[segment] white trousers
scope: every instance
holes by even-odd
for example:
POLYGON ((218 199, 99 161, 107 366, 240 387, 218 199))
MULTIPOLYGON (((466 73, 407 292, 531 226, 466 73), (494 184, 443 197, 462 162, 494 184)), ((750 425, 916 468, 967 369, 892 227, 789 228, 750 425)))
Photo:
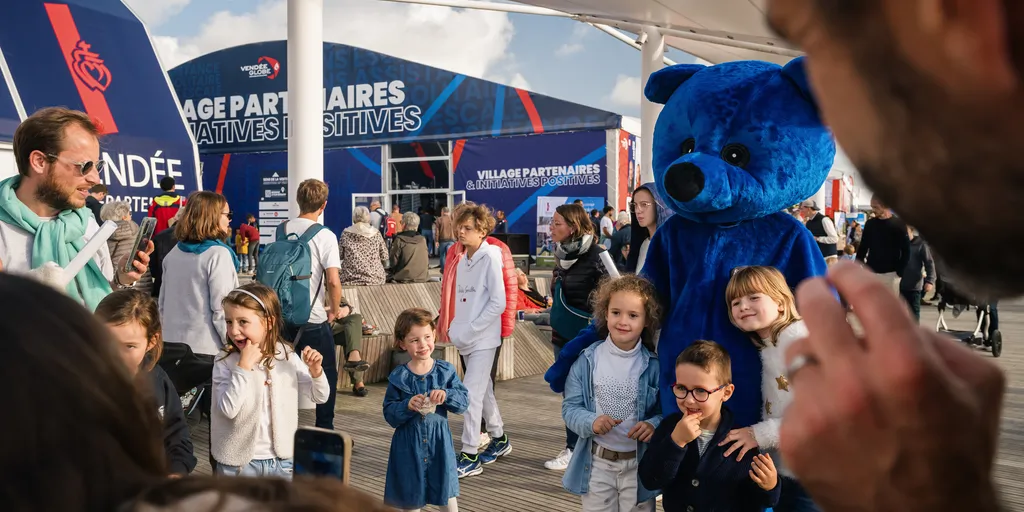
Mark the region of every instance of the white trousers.
POLYGON ((582 496, 582 512, 652 512, 655 508, 654 499, 641 503, 637 503, 638 479, 637 469, 639 461, 635 458, 628 460, 610 461, 594 456, 592 462, 588 493, 582 496))
POLYGON ((463 382, 468 391, 469 405, 464 415, 462 438, 462 452, 472 455, 477 453, 480 440, 479 426, 483 417, 488 433, 493 438, 499 438, 503 436, 503 424, 496 401, 490 374, 497 349, 485 349, 463 355, 466 367, 463 382))
MULTIPOLYGON (((449 499, 447 506, 439 506, 438 508, 440 512, 458 512, 457 499, 453 497, 449 499)), ((411 509, 406 512, 421 512, 423 509, 411 509)))
POLYGON ((882 274, 876 274, 881 281, 888 287, 893 290, 894 293, 898 294, 899 292, 900 277, 898 273, 894 272, 882 274))

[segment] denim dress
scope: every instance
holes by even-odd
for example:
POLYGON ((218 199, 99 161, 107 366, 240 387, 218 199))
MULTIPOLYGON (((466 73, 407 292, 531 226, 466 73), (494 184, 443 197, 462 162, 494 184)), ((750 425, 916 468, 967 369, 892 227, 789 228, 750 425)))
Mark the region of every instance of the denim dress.
POLYGON ((446 506, 450 498, 457 497, 459 492, 455 453, 447 416, 448 412, 461 414, 468 408, 468 392, 459 378, 453 365, 444 361, 435 361, 432 369, 426 375, 417 375, 402 364, 390 373, 382 411, 387 422, 396 429, 391 442, 385 489, 385 502, 390 506, 402 509, 418 509, 427 505, 446 506), (425 415, 408 409, 410 398, 420 394, 427 395, 437 389, 446 391, 446 401, 436 407, 435 412, 425 415))

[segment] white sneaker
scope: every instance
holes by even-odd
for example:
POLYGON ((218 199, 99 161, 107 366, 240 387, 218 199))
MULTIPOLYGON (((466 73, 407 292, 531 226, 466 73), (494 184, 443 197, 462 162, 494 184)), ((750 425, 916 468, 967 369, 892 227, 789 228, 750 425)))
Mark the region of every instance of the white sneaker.
POLYGON ((492 440, 488 433, 484 432, 480 436, 480 441, 478 445, 478 450, 481 452, 485 450, 490 444, 492 440))
POLYGON ((556 458, 545 462, 544 467, 550 470, 557 470, 564 471, 568 466, 572 456, 572 450, 566 448, 561 451, 556 458))

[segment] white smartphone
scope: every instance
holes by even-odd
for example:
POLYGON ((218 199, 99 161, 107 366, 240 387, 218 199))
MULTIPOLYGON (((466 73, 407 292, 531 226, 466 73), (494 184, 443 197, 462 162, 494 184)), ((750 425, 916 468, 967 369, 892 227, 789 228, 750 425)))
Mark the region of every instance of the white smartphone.
POLYGON ((146 250, 149 242, 152 238, 155 229, 156 219, 152 217, 146 217, 143 221, 137 234, 133 244, 134 250, 128 255, 130 256, 121 272, 128 273, 135 271, 134 262, 138 260, 138 252, 142 252, 146 250))
POLYGON ((301 427, 295 432, 294 443, 294 475, 327 476, 339 479, 344 483, 349 484, 349 477, 352 442, 351 437, 346 433, 311 427, 301 427))

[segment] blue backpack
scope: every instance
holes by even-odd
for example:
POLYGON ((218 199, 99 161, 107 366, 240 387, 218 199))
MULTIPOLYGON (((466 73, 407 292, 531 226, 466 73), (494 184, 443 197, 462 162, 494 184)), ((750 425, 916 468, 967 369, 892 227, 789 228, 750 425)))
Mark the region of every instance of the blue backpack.
MULTIPOLYGON (((300 236, 286 233, 285 224, 278 225, 275 241, 265 248, 259 260, 255 278, 260 283, 272 288, 276 293, 281 303, 284 333, 290 338, 298 333, 308 322, 311 312, 310 289, 312 277, 312 255, 308 243, 325 227, 319 224, 313 225, 300 236)), ((313 300, 318 300, 323 280, 322 276, 313 300)))

